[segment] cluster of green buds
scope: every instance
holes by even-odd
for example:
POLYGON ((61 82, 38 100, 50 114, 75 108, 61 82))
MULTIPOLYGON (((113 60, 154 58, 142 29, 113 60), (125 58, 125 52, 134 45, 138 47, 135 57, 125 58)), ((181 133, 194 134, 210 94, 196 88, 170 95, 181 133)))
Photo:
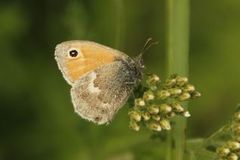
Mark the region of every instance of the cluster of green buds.
POLYGON ((196 91, 194 86, 188 82, 188 78, 186 77, 175 75, 170 76, 165 82, 161 82, 160 78, 157 75, 153 74, 147 77, 146 82, 146 89, 141 97, 136 98, 134 105, 129 112, 130 122, 130 126, 133 130, 138 131, 144 126, 153 131, 159 132, 163 130, 171 130, 171 118, 177 115, 185 117, 190 117, 190 112, 183 107, 183 102, 195 98, 202 96, 198 91, 196 91))
POLYGON ((240 111, 237 111, 234 115, 234 117, 232 121, 231 120, 230 129, 231 135, 232 135, 230 140, 229 140, 223 144, 221 146, 217 147, 216 152, 219 159, 220 160, 240 160, 240 111))

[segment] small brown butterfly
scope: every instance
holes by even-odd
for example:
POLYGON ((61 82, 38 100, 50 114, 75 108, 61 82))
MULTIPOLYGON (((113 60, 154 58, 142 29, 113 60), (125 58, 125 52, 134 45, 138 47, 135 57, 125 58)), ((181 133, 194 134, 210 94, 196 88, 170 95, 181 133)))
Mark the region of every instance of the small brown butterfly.
POLYGON ((113 118, 117 111, 126 103, 134 88, 142 78, 143 72, 142 56, 141 55, 134 59, 119 51, 94 42, 78 40, 73 40, 60 43, 56 47, 55 56, 58 66, 67 82, 72 86, 71 91, 71 96, 75 111, 77 113, 83 118, 98 124, 102 124, 109 123, 113 118))

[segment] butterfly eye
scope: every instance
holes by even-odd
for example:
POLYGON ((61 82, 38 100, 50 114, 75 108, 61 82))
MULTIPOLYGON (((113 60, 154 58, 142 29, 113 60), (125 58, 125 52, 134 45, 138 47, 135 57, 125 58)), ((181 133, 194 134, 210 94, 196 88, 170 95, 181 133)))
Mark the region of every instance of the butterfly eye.
POLYGON ((69 56, 74 58, 78 56, 78 54, 79 54, 77 50, 74 49, 69 51, 69 56))

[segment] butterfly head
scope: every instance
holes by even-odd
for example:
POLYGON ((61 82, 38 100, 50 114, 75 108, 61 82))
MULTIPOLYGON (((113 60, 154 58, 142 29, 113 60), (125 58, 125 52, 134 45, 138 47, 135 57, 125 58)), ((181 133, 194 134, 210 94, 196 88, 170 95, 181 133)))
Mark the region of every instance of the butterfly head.
POLYGON ((152 38, 148 38, 146 42, 145 43, 145 44, 140 53, 137 57, 134 58, 134 60, 136 64, 137 68, 141 74, 141 78, 143 75, 143 71, 145 68, 143 60, 143 56, 146 51, 153 45, 159 44, 158 43, 157 41, 153 41, 152 38))

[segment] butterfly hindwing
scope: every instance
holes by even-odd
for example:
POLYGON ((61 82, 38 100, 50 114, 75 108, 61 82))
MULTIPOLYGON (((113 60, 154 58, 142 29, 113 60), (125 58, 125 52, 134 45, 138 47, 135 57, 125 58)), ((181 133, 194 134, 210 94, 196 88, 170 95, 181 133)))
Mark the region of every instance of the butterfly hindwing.
POLYGON ((72 87, 71 92, 72 99, 74 106, 75 110, 78 114, 84 118, 99 124, 108 123, 114 116, 114 115, 127 100, 132 91, 134 87, 135 81, 133 81, 135 75, 129 69, 122 61, 116 61, 116 62, 109 64, 103 66, 89 73, 83 77, 72 87))

